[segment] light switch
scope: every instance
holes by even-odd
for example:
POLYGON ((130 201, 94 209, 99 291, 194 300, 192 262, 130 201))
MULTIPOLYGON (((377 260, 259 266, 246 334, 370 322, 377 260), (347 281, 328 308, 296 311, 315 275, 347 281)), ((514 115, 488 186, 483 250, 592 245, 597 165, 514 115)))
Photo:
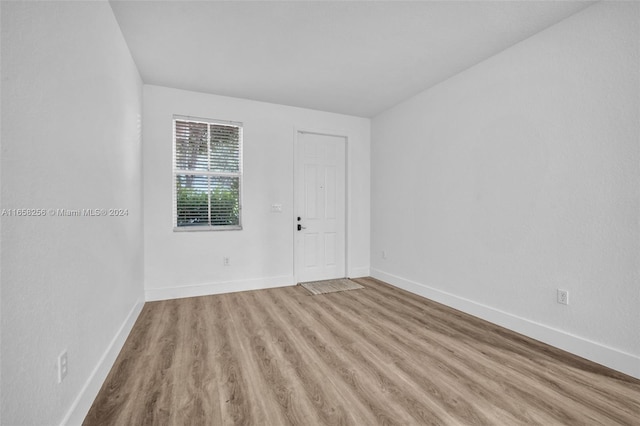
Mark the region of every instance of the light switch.
POLYGON ((271 212, 277 213, 281 213, 282 211, 282 204, 277 203, 271 205, 271 212))

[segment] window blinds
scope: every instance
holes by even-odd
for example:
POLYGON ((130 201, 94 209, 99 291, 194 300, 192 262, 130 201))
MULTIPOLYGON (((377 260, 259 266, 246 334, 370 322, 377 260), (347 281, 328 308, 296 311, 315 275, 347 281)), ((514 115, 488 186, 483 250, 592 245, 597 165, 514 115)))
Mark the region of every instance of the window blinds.
POLYGON ((184 230, 223 229, 241 229, 241 191, 242 169, 242 123, 219 122, 201 119, 193 119, 174 117, 174 228, 184 230))

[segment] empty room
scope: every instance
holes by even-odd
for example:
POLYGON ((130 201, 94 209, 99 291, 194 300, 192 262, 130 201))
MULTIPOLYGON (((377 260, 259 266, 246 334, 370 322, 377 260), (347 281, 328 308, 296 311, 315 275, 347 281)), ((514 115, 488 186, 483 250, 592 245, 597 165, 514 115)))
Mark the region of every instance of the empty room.
POLYGON ((10 426, 73 425, 640 425, 640 2, 628 1, 33 1, 0 1, 0 212, 0 424, 10 426))

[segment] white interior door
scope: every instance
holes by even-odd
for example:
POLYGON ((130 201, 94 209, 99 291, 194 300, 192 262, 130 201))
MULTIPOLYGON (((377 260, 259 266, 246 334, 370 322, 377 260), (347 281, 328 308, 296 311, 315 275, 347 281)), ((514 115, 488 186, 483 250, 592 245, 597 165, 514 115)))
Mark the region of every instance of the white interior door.
POLYGON ((345 237, 346 195, 346 138, 344 137, 298 132, 296 140, 295 195, 295 215, 294 219, 295 245, 295 274, 298 282, 304 282, 346 277, 346 271, 346 241, 345 237))

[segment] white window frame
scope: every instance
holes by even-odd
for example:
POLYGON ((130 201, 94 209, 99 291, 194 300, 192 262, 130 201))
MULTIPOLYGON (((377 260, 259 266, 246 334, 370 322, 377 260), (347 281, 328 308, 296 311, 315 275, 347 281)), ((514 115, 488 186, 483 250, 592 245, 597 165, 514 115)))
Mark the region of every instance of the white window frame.
MULTIPOLYGON (((172 124, 172 131, 173 135, 172 146, 173 153, 172 164, 173 172, 172 174, 173 202, 172 208, 173 232, 196 232, 238 230, 243 230, 242 217, 243 175, 243 122, 238 122, 179 115, 173 115, 172 124), (238 186, 238 225, 214 225, 178 226, 177 201, 177 175, 184 174, 203 176, 237 177, 239 181, 238 186), (238 128, 239 132, 239 168, 238 172, 223 172, 196 170, 180 169, 176 168, 176 121, 186 121, 211 125, 233 126, 238 128)), ((209 201, 208 209, 211 209, 211 202, 209 201)), ((209 131, 208 135, 209 139, 211 135, 209 131)))

